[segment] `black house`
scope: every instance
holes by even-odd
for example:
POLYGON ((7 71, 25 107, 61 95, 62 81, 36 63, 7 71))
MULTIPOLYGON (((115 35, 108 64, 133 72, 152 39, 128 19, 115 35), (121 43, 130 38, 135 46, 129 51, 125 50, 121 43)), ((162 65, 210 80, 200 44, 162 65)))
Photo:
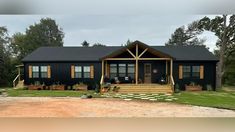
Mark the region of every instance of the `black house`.
POLYGON ((68 86, 83 82, 84 83, 92 84, 91 88, 94 88, 95 84, 101 84, 107 81, 113 84, 126 84, 134 86, 138 86, 148 84, 159 84, 163 81, 171 86, 179 85, 182 90, 185 90, 185 85, 193 82, 200 85, 205 89, 208 84, 214 88, 215 88, 216 80, 216 66, 218 59, 203 46, 149 46, 139 41, 136 41, 126 47, 120 46, 80 47, 43 47, 39 48, 24 58, 22 61, 24 65, 24 81, 25 85, 33 84, 38 81, 47 85, 51 85, 55 83, 59 83, 68 86))

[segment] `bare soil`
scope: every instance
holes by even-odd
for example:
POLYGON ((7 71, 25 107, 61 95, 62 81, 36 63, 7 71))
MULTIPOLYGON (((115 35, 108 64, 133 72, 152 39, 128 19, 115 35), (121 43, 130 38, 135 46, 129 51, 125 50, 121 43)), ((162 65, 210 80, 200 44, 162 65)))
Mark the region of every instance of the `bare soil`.
POLYGON ((0 97, 0 117, 235 117, 235 111, 222 109, 204 107, 185 105, 170 103, 149 102, 145 101, 126 101, 119 99, 106 98, 94 99, 85 99, 66 97, 5 97, 0 97))

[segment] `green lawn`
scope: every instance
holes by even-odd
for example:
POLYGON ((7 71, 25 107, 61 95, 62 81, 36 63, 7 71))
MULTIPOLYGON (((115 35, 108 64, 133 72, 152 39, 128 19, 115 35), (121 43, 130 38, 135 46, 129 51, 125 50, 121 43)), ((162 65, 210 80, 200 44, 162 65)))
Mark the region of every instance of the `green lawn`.
POLYGON ((182 92, 178 94, 174 94, 175 97, 179 99, 174 102, 178 103, 187 104, 201 106, 211 107, 222 108, 235 110, 235 92, 227 92, 219 91, 221 92, 207 91, 204 91, 200 92, 182 92))
POLYGON ((95 91, 71 91, 67 90, 63 91, 49 90, 31 90, 15 89, 10 88, 8 89, 7 90, 8 96, 15 97, 79 97, 83 95, 83 94, 92 95, 94 97, 100 97, 100 94, 95 93, 95 91))

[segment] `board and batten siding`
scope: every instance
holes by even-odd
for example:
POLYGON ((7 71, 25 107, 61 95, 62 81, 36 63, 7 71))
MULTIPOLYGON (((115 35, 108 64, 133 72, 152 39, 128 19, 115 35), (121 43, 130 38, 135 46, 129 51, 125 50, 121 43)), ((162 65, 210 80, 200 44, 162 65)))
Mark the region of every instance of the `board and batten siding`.
POLYGON ((101 70, 95 70, 97 69, 101 69, 101 62, 57 62, 47 63, 43 62, 39 63, 31 62, 33 63, 24 63, 25 67, 24 71, 25 85, 34 84, 35 81, 38 81, 42 83, 44 82, 47 85, 51 85, 57 83, 68 85, 72 85, 81 82, 99 82, 101 77, 101 70), (72 70, 71 66, 90 66, 90 78, 74 78, 74 71, 72 77, 71 70, 72 70), (32 69, 32 66, 50 66, 49 71, 48 69, 48 76, 49 74, 50 72, 50 77, 49 79, 49 75, 48 78, 32 78, 32 70, 29 70, 29 66, 32 69))
POLYGON ((196 82, 194 83, 201 85, 206 91, 206 85, 211 85, 214 89, 216 85, 216 62, 206 62, 200 61, 202 62, 196 61, 174 61, 173 70, 174 71, 173 75, 175 83, 179 85, 181 89, 182 90, 186 89, 185 88, 186 83, 187 85, 191 83, 192 82, 196 82), (187 78, 183 78, 183 66, 200 66, 200 76, 197 78, 193 77, 187 78))

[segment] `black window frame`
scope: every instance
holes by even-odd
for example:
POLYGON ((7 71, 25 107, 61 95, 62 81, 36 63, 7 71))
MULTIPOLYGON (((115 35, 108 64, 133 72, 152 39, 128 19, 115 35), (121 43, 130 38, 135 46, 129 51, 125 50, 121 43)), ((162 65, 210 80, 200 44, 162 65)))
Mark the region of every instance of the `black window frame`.
POLYGON ((83 78, 82 75, 82 66, 77 65, 75 66, 74 67, 74 78, 83 78), (81 68, 81 71, 77 70, 77 68, 81 68), (79 75, 80 75, 80 76, 79 77, 79 75))
POLYGON ((111 64, 110 65, 110 70, 109 75, 110 73, 110 78, 112 78, 117 77, 118 73, 118 65, 114 63, 113 63, 111 64), (116 68, 115 72, 112 71, 112 68, 116 68))
POLYGON ((182 68, 183 72, 182 75, 183 73, 183 78, 191 78, 191 66, 187 65, 183 65, 182 68), (187 68, 187 72, 186 70, 187 68), (186 73, 187 73, 187 74, 186 75, 186 73))
POLYGON ((195 65, 191 67, 191 72, 192 70, 191 74, 191 77, 194 78, 200 78, 200 66, 196 65, 195 65), (193 71, 195 70, 196 67, 197 69, 197 71, 193 71), (196 76, 195 77, 195 75, 196 75, 196 76))
POLYGON ((39 74, 40 72, 40 67, 39 66, 32 66, 32 78, 40 78, 39 74), (34 71, 34 67, 35 69, 37 67, 38 71, 34 71), (36 75, 38 76, 35 76, 36 75))
POLYGON ((41 66, 40 67, 40 74, 41 78, 48 78, 48 67, 44 65, 43 65, 41 66), (46 70, 45 72, 43 68, 46 68, 46 70))
POLYGON ((91 75, 91 70, 90 66, 83 66, 83 78, 91 78, 90 73, 91 75), (90 71, 85 71, 85 68, 88 68, 89 70, 90 71))
POLYGON ((118 66, 118 76, 121 77, 126 77, 127 73, 127 64, 125 63, 119 63, 118 66), (125 72, 120 72, 121 70, 125 72), (125 68, 123 69, 120 68, 125 68))
POLYGON ((135 64, 127 64, 127 76, 133 78, 135 77, 135 64), (133 72, 130 72, 130 68, 133 68, 133 72))

